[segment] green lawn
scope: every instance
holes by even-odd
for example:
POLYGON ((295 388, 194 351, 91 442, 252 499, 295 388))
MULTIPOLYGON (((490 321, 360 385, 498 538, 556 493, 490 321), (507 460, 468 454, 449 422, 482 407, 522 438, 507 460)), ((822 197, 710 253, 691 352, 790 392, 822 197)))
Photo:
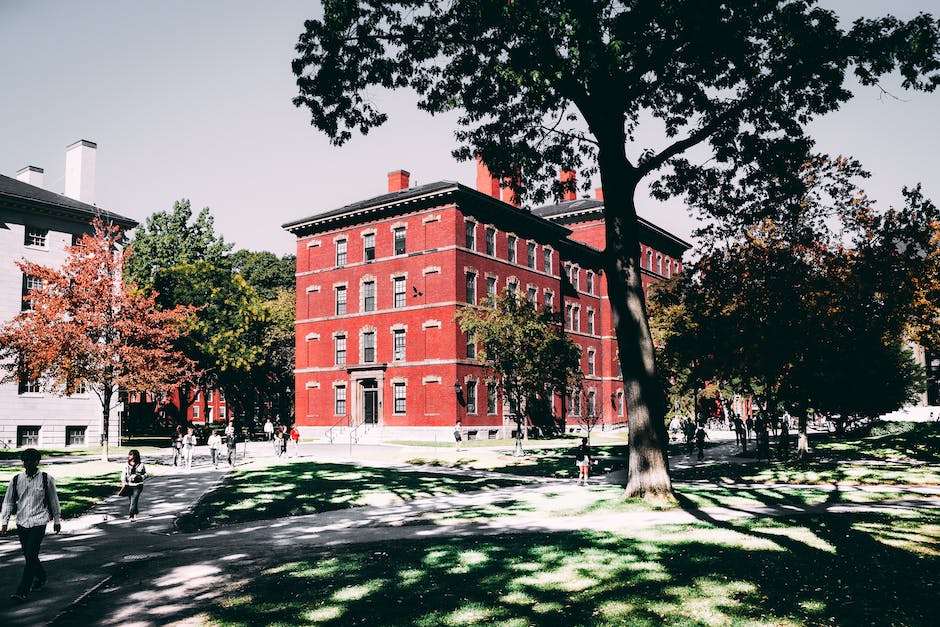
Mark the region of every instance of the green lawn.
POLYGON ((940 533, 935 517, 924 513, 906 517, 871 514, 808 517, 723 523, 703 518, 695 525, 664 526, 623 534, 580 532, 388 542, 285 554, 238 572, 223 604, 209 608, 204 616, 214 625, 497 625, 504 626, 549 625, 934 625, 940 533))
MULTIPOLYGON (((477 460, 466 457, 414 457, 406 461, 411 464, 455 468, 471 468, 488 470, 520 476, 571 478, 577 477, 578 471, 575 465, 575 452, 578 446, 568 443, 569 447, 526 448, 524 457, 515 457, 509 452, 496 458, 488 458, 477 460)), ((626 467, 627 446, 623 444, 608 445, 591 447, 597 463, 591 470, 592 475, 606 474, 626 467)))
MULTIPOLYGON (((59 474, 58 469, 41 468, 55 477, 56 490, 59 497, 61 510, 63 518, 71 518, 79 516, 91 507, 107 497, 116 493, 119 483, 120 467, 117 471, 86 475, 59 474)), ((5 495, 10 479, 14 473, 10 472, 0 473, 0 500, 5 495)))
POLYGON ((478 478, 385 468, 309 462, 295 462, 256 470, 240 470, 227 477, 223 485, 206 495, 189 514, 182 516, 177 523, 181 530, 188 531, 220 525, 293 516, 361 506, 387 504, 420 498, 521 485, 525 482, 509 478, 478 478))

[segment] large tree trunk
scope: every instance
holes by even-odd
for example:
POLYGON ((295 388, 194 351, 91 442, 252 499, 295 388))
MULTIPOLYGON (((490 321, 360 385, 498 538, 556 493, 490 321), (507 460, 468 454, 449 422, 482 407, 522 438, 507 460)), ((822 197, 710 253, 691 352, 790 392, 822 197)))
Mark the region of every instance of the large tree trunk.
POLYGON ((639 232, 634 197, 638 180, 628 176, 632 169, 627 161, 622 143, 600 147, 599 160, 605 203, 606 244, 605 269, 613 323, 617 339, 628 413, 629 441, 629 462, 626 495, 630 497, 662 496, 673 497, 666 448, 668 442, 665 424, 665 399, 656 375, 653 345, 647 318, 640 268, 639 232))
POLYGON ((110 415, 111 400, 113 395, 113 390, 112 385, 108 384, 104 386, 101 398, 102 404, 102 425, 101 430, 102 462, 109 462, 109 437, 110 415))

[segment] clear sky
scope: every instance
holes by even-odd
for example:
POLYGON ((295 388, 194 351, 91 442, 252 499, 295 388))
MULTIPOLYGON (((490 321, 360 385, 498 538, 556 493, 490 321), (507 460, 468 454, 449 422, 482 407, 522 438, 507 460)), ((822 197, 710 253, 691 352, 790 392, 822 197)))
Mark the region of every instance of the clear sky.
MULTIPOLYGON (((281 224, 386 192, 386 173, 401 168, 411 171, 413 185, 449 179, 474 186, 475 165, 457 162, 449 155, 453 144, 453 117, 433 118, 416 110, 408 93, 384 94, 392 119, 387 125, 338 149, 310 125, 306 113, 290 102, 296 91, 290 65, 303 21, 319 12, 318 3, 295 0, 264 2, 241 0, 81 0, 0 0, 0 172, 12 177, 22 166, 35 165, 45 169, 45 188, 62 193, 66 146, 78 139, 97 141, 96 205, 141 221, 155 211, 168 210, 176 198, 190 198, 195 208, 210 206, 219 232, 238 247, 282 253, 295 251, 292 237, 281 229, 281 224)), ((922 182, 928 195, 940 202, 936 153, 940 144, 940 94, 905 93, 890 79, 884 84, 902 99, 887 98, 874 88, 858 89, 856 99, 812 126, 821 151, 856 156, 875 175, 865 188, 884 205, 899 203, 901 186, 922 182)), ((890 11, 903 18, 925 9, 940 15, 940 0, 910 0, 888 3, 871 0, 829 0, 823 4, 848 19, 890 11)), ((641 215, 686 239, 694 226, 681 204, 640 200, 641 215)))

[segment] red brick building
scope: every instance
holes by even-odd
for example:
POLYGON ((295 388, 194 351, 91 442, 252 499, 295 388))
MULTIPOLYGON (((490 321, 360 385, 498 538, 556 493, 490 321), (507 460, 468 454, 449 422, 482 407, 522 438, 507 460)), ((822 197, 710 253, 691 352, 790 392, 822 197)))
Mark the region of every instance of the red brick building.
MULTIPOLYGON (((515 206, 481 164, 475 190, 454 182, 439 182, 410 188, 407 171, 389 173, 389 193, 284 225, 297 239, 296 421, 305 437, 332 436, 347 429, 371 430, 383 437, 427 436, 432 433, 449 438, 457 418, 472 437, 508 436, 515 425, 494 388, 486 384, 486 370, 476 358, 476 348, 452 321, 457 308, 485 302, 488 294, 516 287, 529 298, 564 314, 566 329, 583 348, 584 389, 570 399, 556 399, 554 413, 572 426, 583 414, 596 414, 608 428, 625 422, 622 385, 599 250, 604 249, 603 201, 570 197, 561 203, 528 211, 515 206)), ((681 271, 681 256, 690 244, 641 219, 644 285, 681 271)))

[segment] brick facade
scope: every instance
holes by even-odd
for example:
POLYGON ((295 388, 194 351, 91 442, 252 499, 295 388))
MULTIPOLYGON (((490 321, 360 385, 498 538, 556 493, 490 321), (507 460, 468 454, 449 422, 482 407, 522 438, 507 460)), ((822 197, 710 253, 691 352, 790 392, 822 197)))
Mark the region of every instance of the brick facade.
MULTIPOLYGON (((554 414, 572 425, 592 410, 608 428, 625 422, 622 387, 600 255, 604 236, 601 200, 570 200, 528 212, 500 199, 500 188, 481 164, 476 190, 448 181, 409 188, 407 171, 390 172, 388 194, 284 225, 297 236, 296 422, 306 437, 328 435, 365 423, 387 437, 428 436, 449 437, 457 418, 473 437, 507 436, 515 426, 502 402, 486 385, 487 372, 473 354, 453 318, 458 308, 486 302, 488 290, 502 292, 513 284, 529 297, 564 314, 566 329, 583 350, 584 387, 579 399, 555 399, 554 414)), ((644 267, 644 285, 681 270, 681 255, 690 245, 642 220, 643 252, 650 250, 653 268, 644 267)))

